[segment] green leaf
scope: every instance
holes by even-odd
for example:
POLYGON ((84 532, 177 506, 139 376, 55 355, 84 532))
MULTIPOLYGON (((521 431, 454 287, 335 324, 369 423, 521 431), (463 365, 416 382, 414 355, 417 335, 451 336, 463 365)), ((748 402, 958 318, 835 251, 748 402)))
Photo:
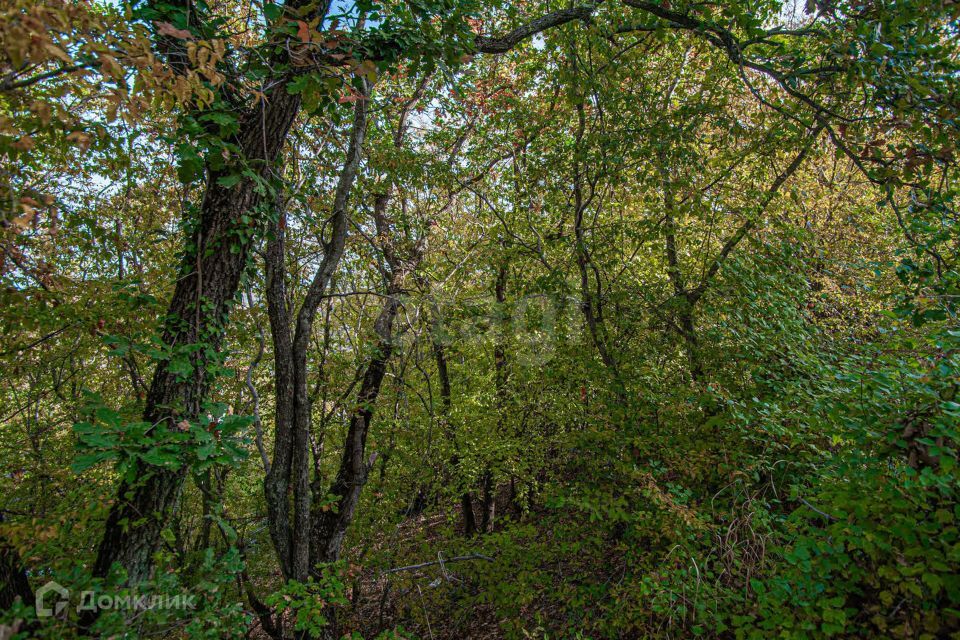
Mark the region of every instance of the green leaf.
POLYGON ((230 174, 232 175, 223 176, 217 179, 217 184, 227 188, 231 188, 241 182, 242 178, 242 175, 230 174))
POLYGON ((117 451, 102 451, 98 452, 77 456, 71 465, 71 469, 74 473, 79 474, 96 465, 109 460, 116 460, 118 456, 117 451))

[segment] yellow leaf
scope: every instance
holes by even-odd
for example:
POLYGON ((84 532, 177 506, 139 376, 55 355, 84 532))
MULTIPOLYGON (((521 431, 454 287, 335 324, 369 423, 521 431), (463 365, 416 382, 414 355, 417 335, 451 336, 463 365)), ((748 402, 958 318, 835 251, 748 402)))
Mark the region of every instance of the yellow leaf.
POLYGON ((27 212, 15 218, 12 222, 14 226, 22 232, 28 229, 35 216, 35 212, 32 207, 25 205, 21 205, 27 212))
POLYGON ((30 111, 36 115, 41 121, 43 125, 47 125, 50 123, 52 116, 52 112, 49 104, 43 101, 37 100, 30 103, 30 111))

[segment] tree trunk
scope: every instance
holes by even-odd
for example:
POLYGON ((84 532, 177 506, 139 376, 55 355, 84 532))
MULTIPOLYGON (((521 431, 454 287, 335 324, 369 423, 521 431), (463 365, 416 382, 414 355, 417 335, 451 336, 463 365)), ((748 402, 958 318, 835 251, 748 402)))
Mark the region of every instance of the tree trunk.
POLYGON ((314 509, 312 524, 312 537, 313 547, 311 555, 315 562, 334 562, 339 559, 344 536, 353 519, 362 489, 366 482, 371 464, 365 459, 365 445, 375 405, 394 345, 392 339, 393 325, 399 306, 397 296, 399 289, 391 286, 375 324, 375 330, 378 337, 373 356, 366 369, 357 396, 356 408, 351 418, 338 473, 326 494, 334 496, 336 509, 314 509))
MULTIPOLYGON (((202 344, 191 356, 192 373, 185 378, 170 368, 170 359, 158 362, 147 398, 144 419, 158 429, 175 429, 182 420, 194 420, 200 413, 212 380, 209 367, 218 363, 227 317, 237 294, 242 274, 247 265, 254 234, 240 219, 243 214, 253 213, 261 199, 254 182, 247 177, 229 189, 217 181, 229 173, 209 171, 197 227, 188 248, 169 307, 162 341, 170 349, 202 344)), ((162 530, 177 504, 188 468, 185 464, 175 469, 149 465, 137 462, 133 483, 122 482, 108 517, 93 569, 94 576, 106 577, 115 563, 126 570, 128 584, 136 584, 149 578, 153 554, 156 550, 162 530)), ((300 106, 299 97, 288 93, 282 83, 245 118, 237 141, 248 161, 257 166, 263 178, 268 176, 300 106)))
MULTIPOLYGON (((497 419, 497 437, 505 437, 507 364, 506 347, 507 315, 505 307, 506 297, 507 266, 505 262, 498 267, 495 285, 495 294, 497 305, 498 325, 496 329, 497 333, 494 343, 494 362, 495 388, 497 419)), ((480 528, 485 534, 493 530, 496 506, 496 486, 493 474, 488 464, 482 477, 483 503, 480 528)))
POLYGON ((488 533, 492 532, 494 524, 496 505, 496 494, 494 480, 492 472, 489 468, 485 470, 482 479, 482 498, 483 500, 481 518, 480 529, 483 533, 488 533))
POLYGON ((674 291, 674 297, 680 306, 677 312, 677 321, 675 327, 685 346, 691 380, 697 384, 703 379, 703 371, 699 356, 699 343, 696 333, 694 311, 696 300, 688 290, 678 257, 674 194, 670 177, 670 173, 665 154, 659 155, 664 205, 663 231, 664 235, 664 251, 667 275, 674 291))
POLYGON ((264 482, 264 491, 272 540, 285 578, 300 581, 306 580, 315 561, 311 557, 311 515, 312 505, 310 436, 312 409, 308 378, 307 353, 317 310, 343 254, 347 235, 347 201, 357 173, 363 141, 366 133, 369 89, 368 85, 362 99, 356 102, 347 155, 336 188, 330 221, 330 235, 324 246, 324 256, 314 275, 297 315, 295 328, 291 329, 291 315, 287 306, 285 276, 285 223, 283 217, 278 220, 267 248, 267 298, 275 356, 277 395, 275 418, 274 458, 264 482), (293 492, 293 510, 291 522, 290 496, 293 492))
MULTIPOLYGON (((450 468, 456 472, 460 464, 459 454, 456 450, 455 432, 450 421, 450 412, 452 401, 452 390, 444 345, 435 337, 433 341, 433 352, 438 371, 438 376, 440 381, 441 419, 443 431, 454 450, 450 460, 450 468)), ((464 536, 471 537, 476 533, 477 528, 471 493, 466 490, 461 496, 464 536)))
MULTIPOLYGON (((377 337, 373 353, 364 373, 351 419, 337 476, 325 494, 334 497, 336 507, 325 510, 314 508, 312 514, 311 557, 314 563, 334 562, 339 559, 345 534, 352 521, 363 488, 374 460, 365 460, 365 445, 376 403, 394 346, 393 325, 400 306, 399 296, 403 291, 406 277, 417 268, 422 257, 426 240, 425 235, 407 257, 401 257, 395 249, 396 235, 387 218, 387 209, 392 196, 392 189, 388 188, 386 192, 375 197, 373 215, 381 248, 388 267, 385 273, 388 281, 381 311, 374 324, 374 332, 377 337)), ((397 146, 402 141, 403 123, 401 118, 401 126, 395 139, 397 146)), ((413 103, 408 102, 404 115, 413 103)))
POLYGON ((586 178, 579 157, 579 153, 586 127, 584 105, 581 101, 577 106, 578 123, 574 165, 574 218, 575 250, 581 285, 581 309, 591 339, 603 364, 613 381, 614 393, 622 407, 626 404, 626 391, 617 361, 612 351, 604 319, 600 273, 592 261, 586 238, 586 231, 584 227, 586 211, 593 197, 592 184, 589 198, 585 194, 584 184, 586 178), (595 283, 596 291, 591 283, 591 275, 595 283))
POLYGON ((264 491, 268 522, 272 541, 284 577, 290 579, 292 575, 292 532, 290 523, 289 488, 293 447, 293 383, 292 340, 285 282, 284 253, 286 221, 282 213, 268 242, 266 256, 266 295, 274 354, 275 412, 273 458, 264 481, 264 491))

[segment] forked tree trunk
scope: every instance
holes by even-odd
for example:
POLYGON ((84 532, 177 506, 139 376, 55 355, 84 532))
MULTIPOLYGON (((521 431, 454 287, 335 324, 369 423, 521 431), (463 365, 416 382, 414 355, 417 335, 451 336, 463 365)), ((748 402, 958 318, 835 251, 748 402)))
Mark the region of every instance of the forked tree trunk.
MULTIPOLYGON (((188 256, 179 269, 175 290, 169 305, 162 341, 169 348, 203 344, 191 357, 192 373, 184 378, 165 359, 157 364, 147 398, 143 417, 157 429, 174 429, 182 421, 198 417, 211 384, 210 366, 217 363, 229 311, 236 296, 256 233, 241 217, 255 211, 262 198, 253 179, 244 176, 233 187, 222 186, 218 180, 231 174, 229 170, 208 173, 198 224, 188 244, 188 256)), ((177 504, 187 470, 185 466, 173 469, 139 463, 130 475, 132 482, 122 481, 108 516, 93 568, 93 575, 104 578, 115 564, 123 568, 131 585, 149 578, 152 556, 157 548, 161 532, 177 504)), ((255 107, 239 115, 240 127, 235 139, 246 163, 267 179, 300 107, 300 97, 289 93, 281 77, 277 83, 255 107)), ((475 47, 478 52, 502 53, 538 32, 590 14, 560 12, 536 23, 534 28, 518 29, 500 38, 476 36, 475 47)), ((167 36, 156 36, 158 48, 175 70, 183 71, 189 63, 183 41, 167 36)), ((197 27, 201 18, 190 2, 173 0, 160 12, 185 13, 191 25, 197 27)), ((322 22, 332 3, 323 1, 310 12, 322 22)), ((302 0, 288 0, 286 6, 296 11, 307 4, 302 0)), ((286 63, 285 49, 271 62, 286 63)), ((97 615, 88 613, 81 624, 88 625, 97 615)), ((370 371, 370 383, 377 379, 375 366, 370 371)), ((302 514, 295 517, 302 523, 302 514)))
POLYGON ((356 103, 347 154, 337 185, 329 223, 330 235, 324 246, 324 254, 296 316, 296 325, 292 326, 291 313, 287 306, 284 257, 285 251, 285 219, 280 217, 267 246, 267 302, 274 344, 277 397, 275 413, 274 458, 264 482, 265 497, 272 540, 284 575, 288 579, 305 582, 315 561, 311 557, 311 515, 313 499, 310 478, 310 441, 312 403, 308 388, 307 352, 317 310, 343 254, 347 235, 347 201, 356 176, 367 125, 369 87, 365 85, 364 95, 356 103), (291 514, 290 493, 294 500, 291 514))
POLYGON ((586 128, 585 106, 581 101, 577 106, 578 125, 577 130, 574 163, 574 238, 576 258, 580 277, 581 301, 581 309, 587 329, 602 363, 612 379, 614 394, 621 406, 625 406, 627 401, 626 390, 617 359, 614 354, 605 322, 600 272, 593 262, 586 237, 585 216, 588 208, 594 199, 596 179, 592 182, 586 176, 579 155, 586 128))
MULTIPOLYGON (((365 485, 374 460, 366 459, 366 442, 375 407, 389 362, 394 350, 394 322, 400 307, 400 295, 403 291, 407 276, 416 270, 423 255, 426 236, 404 257, 395 250, 396 232, 388 220, 387 211, 393 191, 390 187, 386 192, 375 197, 373 215, 379 241, 387 266, 385 274, 388 280, 381 310, 374 324, 376 340, 372 354, 364 372, 352 414, 337 475, 325 494, 334 498, 334 508, 320 509, 315 507, 312 512, 311 533, 311 558, 313 563, 329 563, 339 560, 344 537, 353 519, 362 490, 365 485)), ((395 141, 398 147, 402 141, 405 128, 404 119, 414 101, 410 101, 403 112, 395 141)))

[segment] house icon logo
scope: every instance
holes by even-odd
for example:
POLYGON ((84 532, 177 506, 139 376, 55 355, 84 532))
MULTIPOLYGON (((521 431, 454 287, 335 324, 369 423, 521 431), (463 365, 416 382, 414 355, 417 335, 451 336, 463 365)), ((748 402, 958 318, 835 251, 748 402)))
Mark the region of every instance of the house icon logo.
POLYGON ((41 587, 36 591, 36 613, 39 618, 58 616, 62 613, 68 604, 69 596, 69 590, 54 581, 50 581, 41 587))

